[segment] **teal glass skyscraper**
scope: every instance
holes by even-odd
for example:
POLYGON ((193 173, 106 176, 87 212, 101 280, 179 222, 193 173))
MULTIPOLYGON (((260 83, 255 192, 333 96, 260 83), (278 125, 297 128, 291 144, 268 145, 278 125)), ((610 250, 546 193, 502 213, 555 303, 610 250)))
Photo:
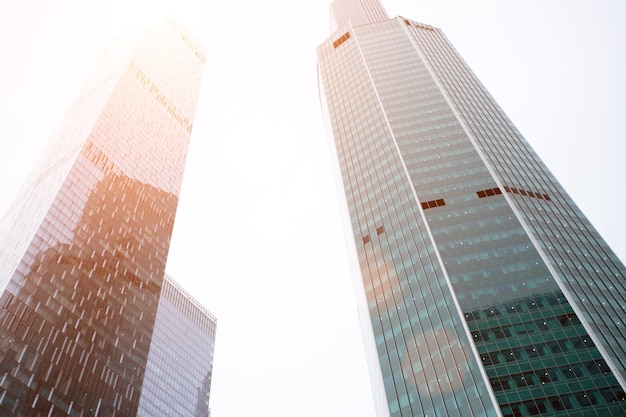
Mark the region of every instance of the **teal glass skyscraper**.
POLYGON ((389 18, 378 0, 335 0, 331 7, 332 34, 317 50, 321 104, 336 160, 338 182, 351 230, 349 240, 358 267, 357 296, 378 416, 626 416, 626 288, 624 267, 461 58, 440 29, 401 17, 389 18))
MULTIPOLYGON (((0 223, 0 416, 136 416, 148 363, 159 363, 147 357, 153 349, 153 330, 163 332, 161 315, 167 315, 168 306, 161 308, 165 268, 205 59, 205 51, 181 23, 172 18, 141 33, 133 33, 109 47, 12 206, 0 223)), ((209 385, 197 383, 192 388, 195 394, 209 385)), ((201 365, 206 376, 211 369, 201 365)))

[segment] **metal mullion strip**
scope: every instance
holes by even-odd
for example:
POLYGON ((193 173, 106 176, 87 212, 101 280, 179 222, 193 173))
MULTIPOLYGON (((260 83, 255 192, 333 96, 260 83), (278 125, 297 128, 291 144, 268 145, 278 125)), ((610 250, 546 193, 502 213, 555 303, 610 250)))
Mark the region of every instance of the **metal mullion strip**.
MULTIPOLYGON (((466 321, 464 320, 464 316, 454 289, 451 282, 439 251, 435 243, 434 246, 436 256, 440 263, 448 286, 460 319, 462 326, 465 331, 470 347, 488 393, 498 416, 502 417, 502 414, 499 403, 492 388, 476 346, 471 336, 471 332, 466 321)), ((433 81, 438 86, 442 96, 457 119, 460 127, 465 133, 474 146, 476 148, 476 145, 467 127, 452 104, 450 99, 441 85, 421 50, 409 32, 407 36, 422 60, 424 66, 428 71, 433 81)), ((426 220, 423 210, 420 210, 425 222, 428 233, 433 243, 435 242, 434 237, 426 220)), ((477 151, 484 164, 484 157, 478 148, 477 151)), ((485 164, 489 173, 493 176, 489 166, 485 164)), ((497 180, 498 186, 502 187, 497 180)))
MULTIPOLYGON (((434 289, 431 287, 429 287, 431 294, 433 294, 433 299, 437 298, 434 295, 434 289)), ((440 295, 443 295, 440 285, 435 288, 439 291, 440 295)), ((439 311, 437 311, 437 315, 439 316, 439 320, 442 324, 444 320, 441 319, 441 314, 440 316, 439 311)), ((420 241, 422 239, 421 236, 419 237, 420 241)), ((445 336, 447 340, 447 335, 445 335, 445 336)), ((414 267, 413 269, 415 269, 414 267)), ((430 260, 430 257, 429 258, 430 260)))
MULTIPOLYGON (((410 178, 411 178, 396 139, 390 122, 384 112, 383 112, 388 128, 391 133, 396 150, 403 167, 412 192, 418 207, 418 210, 421 216, 428 235, 445 279, 459 317, 463 317, 462 312, 455 293, 452 286, 440 253, 435 243, 434 237, 429 227, 423 210, 420 205, 418 196, 410 178)), ((470 346, 474 355, 474 359, 478 365, 478 369, 483 377, 483 381, 488 392, 494 408, 498 416, 502 417, 498 402, 492 389, 485 371, 481 364, 480 358, 475 346, 471 341, 470 346)), ((463 320, 461 320, 462 327, 464 328, 468 341, 472 340, 467 323, 463 320)), ((375 88, 376 93, 381 108, 384 109, 382 101, 375 88)), ((375 85, 374 81, 368 67, 367 69, 372 85, 375 85)), ((359 48, 362 57, 365 63, 365 59, 362 50, 359 48)), ((430 73, 432 78, 432 71, 426 66, 430 73)), ((400 24, 397 18, 395 20, 396 24, 400 24)), ((416 46, 416 51, 422 56, 420 52, 416 46)), ((410 36, 407 37, 411 40, 410 36)))

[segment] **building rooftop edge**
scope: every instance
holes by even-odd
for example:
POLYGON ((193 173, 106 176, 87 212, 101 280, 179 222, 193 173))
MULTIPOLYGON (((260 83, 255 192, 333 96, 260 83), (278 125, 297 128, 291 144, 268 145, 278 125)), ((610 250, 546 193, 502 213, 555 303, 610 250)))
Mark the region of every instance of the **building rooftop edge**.
POLYGON ((181 284, 174 280, 172 276, 166 272, 165 275, 165 280, 174 287, 184 296, 196 307, 209 317, 214 323, 217 323, 217 317, 214 315, 203 305, 195 298, 184 288, 183 288, 181 284))

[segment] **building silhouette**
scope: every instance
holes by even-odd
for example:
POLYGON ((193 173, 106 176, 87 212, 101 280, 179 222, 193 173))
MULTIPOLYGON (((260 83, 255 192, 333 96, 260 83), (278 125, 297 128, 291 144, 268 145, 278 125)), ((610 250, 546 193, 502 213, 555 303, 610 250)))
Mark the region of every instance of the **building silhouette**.
MULTIPOLYGON (((162 299, 177 290, 162 291, 168 251, 205 58, 204 50, 187 30, 174 17, 141 33, 130 33, 108 49, 17 198, 0 223, 0 416, 136 416, 150 352, 154 351, 153 332, 161 329, 159 316, 170 314, 162 299)), ((212 368, 203 363, 205 376, 212 368)), ((187 388, 197 395, 198 385, 187 388)))
POLYGON ((336 158, 337 178, 354 259, 359 311, 378 416, 626 416, 626 312, 625 268, 465 63, 440 29, 401 17, 389 18, 378 0, 335 0, 331 7, 332 35, 316 49, 322 109, 336 158))

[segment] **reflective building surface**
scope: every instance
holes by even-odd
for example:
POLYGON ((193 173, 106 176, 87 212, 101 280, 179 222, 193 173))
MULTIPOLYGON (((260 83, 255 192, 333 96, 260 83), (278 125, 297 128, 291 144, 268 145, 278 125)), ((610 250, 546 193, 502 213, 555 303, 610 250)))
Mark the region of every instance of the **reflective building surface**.
POLYGON ((357 294, 378 416, 626 416, 626 384, 626 291, 624 267, 454 49, 440 29, 400 17, 388 19, 378 0, 336 0, 331 7, 334 33, 317 50, 320 94, 323 112, 337 162, 337 178, 350 230, 349 245, 354 247, 357 294))
POLYGON ((148 358, 139 405, 138 416, 205 417, 209 416, 209 397, 212 373, 216 326, 216 318, 166 274, 163 285, 152 337, 152 342, 148 358))
POLYGON ((142 33, 131 34, 110 47, 67 116, 20 194, 0 224, 0 416, 136 416, 163 283, 166 262, 205 57, 203 49, 177 20, 171 19, 142 33))

